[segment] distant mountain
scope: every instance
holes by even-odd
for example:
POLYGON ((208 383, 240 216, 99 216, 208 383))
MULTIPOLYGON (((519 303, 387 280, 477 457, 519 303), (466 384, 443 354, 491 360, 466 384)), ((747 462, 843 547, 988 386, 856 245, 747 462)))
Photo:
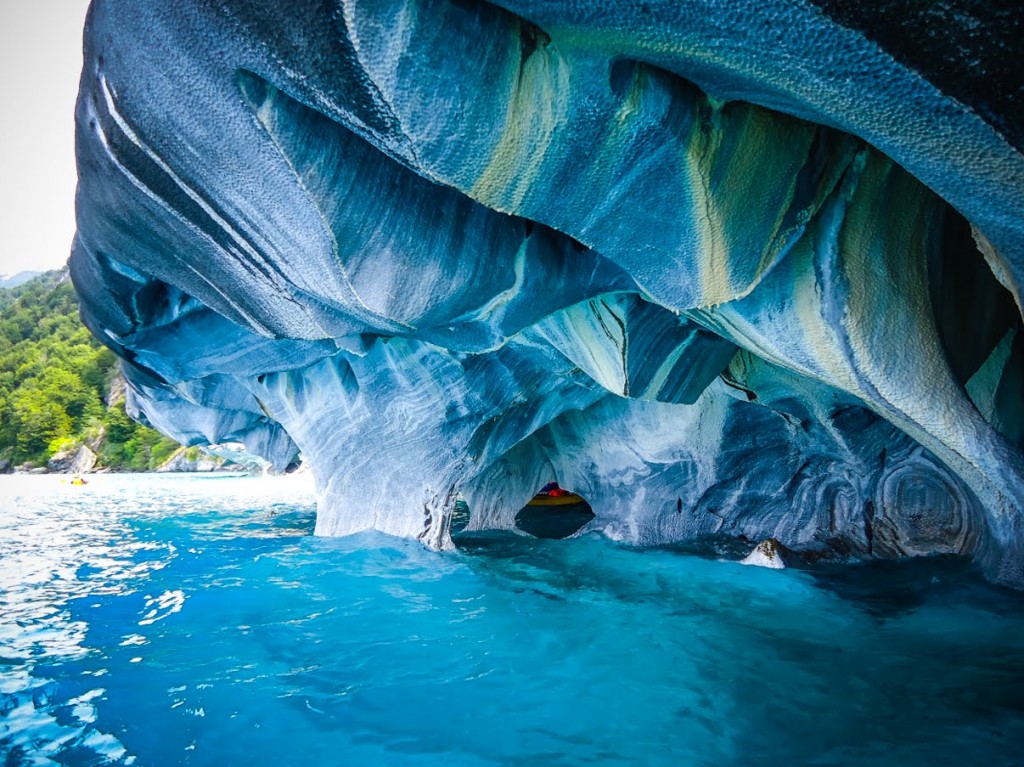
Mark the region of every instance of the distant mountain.
POLYGON ((44 272, 25 271, 13 276, 0 275, 0 312, 10 306, 25 294, 36 290, 51 289, 64 282, 69 280, 67 266, 60 269, 44 272), (24 275, 26 279, 21 279, 24 275))
POLYGON ((27 282, 37 276, 43 273, 39 271, 22 271, 14 274, 0 274, 0 288, 11 288, 19 286, 27 282))

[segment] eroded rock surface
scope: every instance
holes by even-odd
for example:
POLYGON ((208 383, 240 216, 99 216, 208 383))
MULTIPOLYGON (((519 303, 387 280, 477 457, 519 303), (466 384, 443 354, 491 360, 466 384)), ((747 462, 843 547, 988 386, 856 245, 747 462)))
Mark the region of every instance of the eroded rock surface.
POLYGON ((78 474, 92 471, 97 461, 97 455, 86 445, 82 445, 75 448, 66 449, 55 454, 47 463, 47 469, 52 472, 78 474))
POLYGON ((744 565, 757 566, 772 569, 784 569, 786 566, 782 557, 779 544, 773 539, 767 539, 757 545, 740 563, 744 565))
MULTIPOLYGON (((124 359, 130 410, 186 445, 238 442, 281 472, 302 454, 319 486, 318 533, 337 535, 373 528, 447 547, 452 509, 460 493, 471 508, 470 528, 512 527, 516 512, 550 478, 584 495, 596 515, 588 528, 644 545, 726 534, 845 557, 892 557, 947 552, 975 555, 994 579, 1024 585, 1023 341, 1019 308, 1024 264, 1024 173, 1014 96, 1001 99, 992 50, 976 46, 978 25, 1005 23, 950 1, 936 4, 966 23, 961 47, 930 69, 912 48, 916 27, 883 4, 873 11, 787 2, 590 3, 523 0, 287 3, 97 0, 90 11, 78 112, 79 228, 70 265, 88 326, 124 359)), ((1009 49, 1021 37, 991 36, 1009 49)))

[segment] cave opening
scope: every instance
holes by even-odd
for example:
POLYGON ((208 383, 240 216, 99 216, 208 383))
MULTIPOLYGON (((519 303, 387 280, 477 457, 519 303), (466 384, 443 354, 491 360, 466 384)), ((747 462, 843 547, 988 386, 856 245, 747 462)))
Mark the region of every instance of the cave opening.
POLYGON ((1024 385, 1024 337, 1020 313, 1011 293, 997 278, 982 252, 976 233, 967 219, 950 205, 944 208, 940 243, 931 249, 928 266, 929 289, 936 325, 949 365, 958 381, 986 420, 1018 446, 1024 445, 1024 410, 1020 406, 1020 392, 1024 385))
POLYGON ((515 521, 516 528, 537 538, 550 539, 564 539, 576 533, 593 519, 595 515, 590 505, 583 496, 560 487, 557 481, 551 481, 544 485, 524 507, 516 514, 515 521))
POLYGON ((456 499, 451 519, 450 531, 453 536, 463 532, 467 527, 469 523, 471 515, 471 511, 465 499, 461 495, 456 499))

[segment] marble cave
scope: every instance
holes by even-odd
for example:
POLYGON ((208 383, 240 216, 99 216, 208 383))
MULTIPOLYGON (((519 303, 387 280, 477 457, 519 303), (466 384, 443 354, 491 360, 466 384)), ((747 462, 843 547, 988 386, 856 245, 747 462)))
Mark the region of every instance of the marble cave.
POLYGON ((86 325, 122 358, 131 414, 187 445, 241 444, 275 473, 306 463, 318 487, 317 534, 336 536, 372 529, 449 549, 456 501, 469 505, 469 530, 512 529, 516 512, 550 479, 586 497, 595 515, 583 530, 644 547, 698 540, 775 541, 793 557, 852 561, 950 553, 972 558, 992 581, 1024 588, 1024 336, 1020 319, 1024 272, 1024 73, 1019 68, 1019 11, 982 3, 951 0, 859 4, 843 0, 612 0, 310 0, 268 4, 249 0, 96 0, 89 13, 77 113, 78 229, 70 265, 86 325))

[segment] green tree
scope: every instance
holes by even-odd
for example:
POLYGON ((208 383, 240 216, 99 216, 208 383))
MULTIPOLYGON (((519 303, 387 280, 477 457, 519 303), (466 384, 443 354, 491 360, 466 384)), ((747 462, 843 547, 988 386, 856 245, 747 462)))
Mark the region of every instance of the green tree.
POLYGON ((176 443, 129 419, 121 402, 108 408, 105 403, 118 370, 118 360, 112 351, 97 342, 79 320, 77 298, 65 271, 46 273, 14 289, 0 289, 0 456, 18 462, 45 462, 59 446, 86 442, 98 446, 101 464, 118 469, 146 470, 159 464, 177 448, 176 443))
POLYGON ((32 388, 17 392, 13 399, 13 424, 16 434, 15 455, 18 460, 44 460, 47 456, 49 445, 59 439, 70 437, 72 433, 72 419, 59 403, 48 399, 40 389, 32 388))

